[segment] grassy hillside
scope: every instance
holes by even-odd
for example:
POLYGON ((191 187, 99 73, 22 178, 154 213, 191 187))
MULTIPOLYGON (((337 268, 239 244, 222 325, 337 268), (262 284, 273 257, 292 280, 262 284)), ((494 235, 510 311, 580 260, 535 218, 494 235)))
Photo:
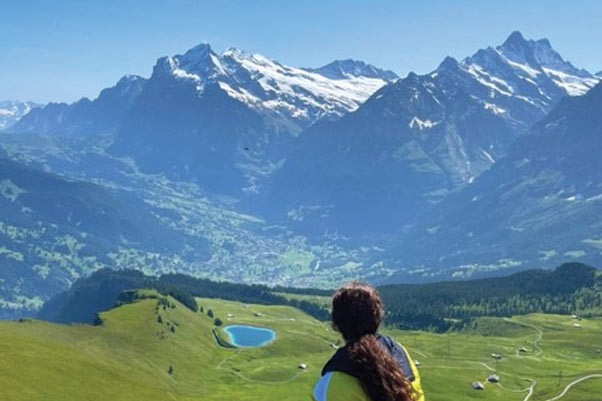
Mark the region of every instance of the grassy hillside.
MULTIPOLYGON (((602 271, 586 265, 575 263, 567 263, 554 270, 531 270, 503 277, 464 281, 434 283, 417 285, 403 284, 378 287, 388 311, 387 321, 389 326, 405 329, 416 329, 442 332, 467 326, 477 317, 486 316, 506 317, 534 313, 578 314, 589 317, 602 316, 602 271)), ((42 319, 61 323, 78 322, 93 322, 97 311, 108 309, 114 305, 120 292, 132 288, 153 288, 163 293, 175 295, 174 290, 183 296, 176 297, 187 304, 193 303, 191 296, 217 298, 250 303, 284 305, 295 307, 320 320, 327 320, 329 316, 331 290, 303 289, 217 282, 176 274, 164 275, 160 277, 147 276, 137 271, 116 271, 105 269, 77 281, 69 290, 59 294, 46 303, 38 316, 42 319)))
POLYGON ((159 299, 147 299, 121 306, 101 314, 103 322, 100 326, 80 325, 60 325, 40 321, 0 322, 0 353, 4 362, 0 365, 0 400, 145 400, 192 399, 215 400, 226 399, 254 400, 264 399, 261 394, 270 394, 276 399, 299 399, 299 389, 310 388, 324 358, 332 348, 327 342, 336 340, 336 336, 323 324, 295 309, 284 306, 245 306, 239 303, 210 299, 198 299, 199 305, 227 321, 227 312, 236 315, 232 322, 251 322, 271 327, 277 331, 277 339, 269 347, 251 350, 226 349, 217 345, 212 334, 213 320, 204 313, 193 312, 168 296, 169 302, 177 307, 156 310, 159 299), (302 362, 308 363, 309 369, 303 372, 296 367, 302 362), (173 374, 168 374, 169 366, 173 366, 173 374), (263 316, 255 317, 255 312, 260 312, 263 316), (157 322, 160 314, 162 323, 157 322))
MULTIPOLYGON (((102 324, 98 326, 54 324, 40 321, 0 322, 0 389, 0 400, 57 401, 82 400, 302 400, 307 399, 323 364, 333 351, 332 343, 340 341, 327 323, 320 322, 289 306, 247 304, 199 297, 197 301, 203 312, 194 312, 173 299, 149 290, 144 292, 145 299, 122 305, 101 314, 102 324), (228 349, 218 345, 212 332, 214 319, 206 315, 209 309, 226 324, 242 323, 268 327, 276 331, 276 339, 264 348, 228 349), (308 370, 298 369, 299 363, 307 363, 308 370)), ((528 401, 547 401, 559 395, 572 382, 585 378, 568 389, 562 400, 598 400, 602 390, 602 319, 582 319, 580 328, 573 328, 575 320, 563 315, 529 315, 515 318, 478 318, 468 330, 445 334, 393 330, 388 332, 408 347, 414 358, 418 360, 428 400, 525 400, 532 387, 533 393, 528 401), (486 384, 483 391, 471 390, 471 381, 483 381, 493 370, 501 376, 500 385, 486 384), (496 363, 490 353, 501 352, 504 358, 496 363), (523 354, 517 351, 522 345, 529 350, 523 354)))

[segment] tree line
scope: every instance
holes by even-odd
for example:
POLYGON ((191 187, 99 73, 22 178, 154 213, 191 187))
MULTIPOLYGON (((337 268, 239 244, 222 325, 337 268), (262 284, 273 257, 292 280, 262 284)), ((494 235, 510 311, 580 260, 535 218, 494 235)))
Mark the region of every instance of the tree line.
MULTIPOLYGON (((602 276, 598 270, 580 263, 569 263, 552 270, 530 270, 503 277, 464 281, 443 282, 426 284, 405 284, 389 285, 378 287, 386 308, 385 324, 399 328, 429 330, 440 332, 461 327, 481 316, 508 316, 539 312, 543 313, 578 314, 582 316, 602 315, 602 276)), ((307 300, 288 299, 275 293, 288 293, 318 296, 331 295, 332 290, 324 290, 278 287, 274 288, 262 285, 249 285, 195 278, 181 274, 170 274, 157 277, 147 276, 137 271, 102 269, 76 282, 69 290, 54 297, 45 304, 39 315, 42 319, 60 322, 82 322, 93 323, 97 312, 112 308, 122 291, 130 289, 154 289, 166 295, 170 295, 192 310, 199 310, 194 297, 217 298, 247 303, 286 305, 297 308, 320 320, 329 320, 330 312, 318 304, 307 300)))

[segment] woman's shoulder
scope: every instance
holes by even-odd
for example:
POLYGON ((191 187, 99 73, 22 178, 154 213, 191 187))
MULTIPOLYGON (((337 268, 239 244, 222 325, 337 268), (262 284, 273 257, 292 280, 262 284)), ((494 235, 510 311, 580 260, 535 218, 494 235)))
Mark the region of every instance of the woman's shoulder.
POLYGON ((319 379, 314 388, 313 397, 313 401, 371 401, 361 381, 355 377, 346 373, 339 371, 330 371, 325 374, 319 379))

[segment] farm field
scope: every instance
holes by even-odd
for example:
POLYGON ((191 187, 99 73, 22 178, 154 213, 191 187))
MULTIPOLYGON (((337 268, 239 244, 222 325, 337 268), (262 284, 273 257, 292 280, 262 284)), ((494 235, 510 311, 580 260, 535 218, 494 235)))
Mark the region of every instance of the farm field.
MULTIPOLYGON (((144 296, 151 297, 117 307, 101 314, 102 325, 63 325, 32 320, 0 322, 0 400, 171 400, 309 400, 312 388, 324 363, 341 341, 328 323, 318 321, 298 310, 287 306, 267 306, 203 298, 196 299, 203 312, 194 312, 173 299, 148 291, 144 296), (222 320, 223 324, 246 324, 276 330, 276 338, 266 346, 257 348, 228 348, 219 345, 215 338, 228 339, 227 333, 214 325, 214 318, 222 320), (300 369, 299 364, 307 364, 307 369, 300 369)), ((384 330, 406 346, 419 365, 427 400, 503 400, 514 401, 600 400, 602 392, 602 319, 585 319, 578 321, 568 316, 535 314, 510 318, 479 318, 470 330, 442 334, 414 331, 384 330), (484 390, 473 390, 471 385, 475 380, 484 383, 484 390), (488 383, 486 378, 495 372, 499 377, 499 383, 488 383), (496 360, 491 355, 500 353, 502 359, 496 360), (518 352, 522 346, 527 352, 518 352)))

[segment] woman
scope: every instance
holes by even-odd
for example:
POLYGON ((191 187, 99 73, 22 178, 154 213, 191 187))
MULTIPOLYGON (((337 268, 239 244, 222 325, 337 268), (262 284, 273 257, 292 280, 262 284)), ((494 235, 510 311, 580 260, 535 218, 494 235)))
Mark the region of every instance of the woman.
POLYGON ((391 338, 377 332, 383 317, 383 308, 381 299, 376 289, 364 283, 352 282, 341 287, 334 295, 332 301, 332 318, 334 327, 341 333, 346 343, 344 347, 340 348, 326 364, 322 371, 322 376, 315 385, 313 396, 314 401, 424 401, 419 375, 413 361, 405 349, 391 338))

